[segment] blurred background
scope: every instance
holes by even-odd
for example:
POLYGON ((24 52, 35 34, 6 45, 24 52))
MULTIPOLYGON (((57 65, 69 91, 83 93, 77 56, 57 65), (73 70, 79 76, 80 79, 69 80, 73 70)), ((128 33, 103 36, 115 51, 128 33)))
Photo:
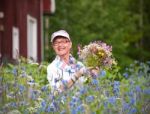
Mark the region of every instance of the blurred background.
POLYGON ((93 41, 100 40, 112 46, 114 56, 118 62, 120 66, 124 67, 131 63, 135 60, 143 61, 149 61, 150 59, 150 1, 148 0, 84 0, 0 0, 0 59, 1 63, 6 62, 17 59, 18 56, 23 56, 34 60, 38 62, 46 61, 50 62, 55 58, 55 54, 51 47, 50 38, 51 34, 55 31, 60 29, 64 29, 68 31, 72 40, 73 44, 73 55, 78 59, 77 52, 77 47, 79 44, 83 46, 88 44, 93 41))

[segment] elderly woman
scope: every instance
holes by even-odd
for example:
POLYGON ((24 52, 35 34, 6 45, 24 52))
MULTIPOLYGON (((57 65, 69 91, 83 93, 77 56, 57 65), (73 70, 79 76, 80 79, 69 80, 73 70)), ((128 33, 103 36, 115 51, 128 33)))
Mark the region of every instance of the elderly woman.
POLYGON ((86 74, 86 70, 83 64, 75 59, 70 53, 70 51, 72 47, 72 42, 68 33, 64 30, 61 30, 54 32, 51 37, 51 40, 52 46, 56 54, 56 58, 52 61, 52 63, 48 65, 47 70, 47 78, 52 88, 52 90, 56 90, 60 92, 64 91, 65 89, 70 88, 75 84, 80 85, 82 82, 83 84, 84 79, 82 76, 85 72, 86 74))

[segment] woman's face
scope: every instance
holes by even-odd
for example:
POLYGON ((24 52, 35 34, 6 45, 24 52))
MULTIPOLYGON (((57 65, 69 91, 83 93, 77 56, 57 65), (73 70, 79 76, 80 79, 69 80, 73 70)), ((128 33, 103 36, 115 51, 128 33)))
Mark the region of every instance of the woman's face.
POLYGON ((62 56, 69 55, 70 54, 70 50, 72 46, 72 42, 68 39, 60 36, 56 38, 55 38, 52 44, 53 48, 55 52, 58 56, 62 56))

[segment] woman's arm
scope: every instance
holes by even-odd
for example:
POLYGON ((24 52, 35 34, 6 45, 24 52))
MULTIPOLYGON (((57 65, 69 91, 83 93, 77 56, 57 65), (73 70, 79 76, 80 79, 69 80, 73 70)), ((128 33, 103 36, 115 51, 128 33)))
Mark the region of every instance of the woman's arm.
POLYGON ((68 83, 64 85, 63 82, 60 87, 60 88, 63 92, 67 87, 67 89, 72 87, 75 83, 85 72, 85 68, 84 67, 82 68, 78 71, 71 77, 69 81, 66 82, 68 83))

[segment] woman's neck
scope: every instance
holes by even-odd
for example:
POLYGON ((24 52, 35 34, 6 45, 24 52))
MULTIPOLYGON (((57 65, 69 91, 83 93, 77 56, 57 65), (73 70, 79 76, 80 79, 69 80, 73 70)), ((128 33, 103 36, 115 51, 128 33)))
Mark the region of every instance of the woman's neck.
POLYGON ((64 55, 66 56, 60 56, 61 61, 62 60, 67 64, 69 64, 69 55, 64 55))

